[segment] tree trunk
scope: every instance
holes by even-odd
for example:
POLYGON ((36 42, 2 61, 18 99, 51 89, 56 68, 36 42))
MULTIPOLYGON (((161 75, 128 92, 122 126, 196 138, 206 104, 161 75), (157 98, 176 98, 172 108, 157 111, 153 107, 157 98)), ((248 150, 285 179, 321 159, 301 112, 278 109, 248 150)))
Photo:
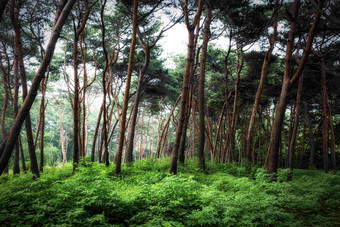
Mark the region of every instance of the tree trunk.
MULTIPOLYGON (((199 79, 198 98, 199 120, 199 128, 200 130, 198 136, 198 141, 199 145, 198 150, 198 165, 200 169, 204 170, 206 169, 204 153, 205 141, 205 122, 204 118, 205 114, 204 112, 205 106, 204 92, 205 82, 205 76, 207 53, 208 44, 210 37, 210 31, 211 17, 212 17, 211 13, 210 2, 206 1, 205 4, 205 9, 207 14, 204 26, 204 31, 202 48, 200 64, 199 79)), ((218 138, 216 135, 216 140, 217 142, 218 138)))
POLYGON ((138 23, 137 20, 138 4, 138 0, 134 0, 133 3, 133 19, 132 24, 133 26, 132 37, 129 56, 129 61, 127 77, 125 91, 124 96, 124 100, 121 117, 120 133, 119 144, 117 154, 116 163, 115 174, 117 175, 121 173, 121 166, 123 150, 125 135, 126 128, 125 123, 126 125, 126 119, 128 104, 130 87, 134 61, 133 61, 136 43, 136 36, 138 23))
POLYGON ((203 6, 203 0, 200 0, 198 4, 198 8, 195 15, 192 23, 190 24, 189 20, 188 3, 189 2, 185 1, 184 11, 186 24, 188 32, 188 44, 187 57, 185 66, 185 70, 183 76, 183 80, 182 93, 180 110, 179 117, 178 125, 176 131, 176 135, 175 139, 174 146, 172 153, 170 168, 169 172, 172 174, 177 174, 177 162, 178 156, 181 137, 184 129, 183 127, 184 125, 186 110, 187 103, 189 95, 188 93, 189 85, 189 78, 191 74, 191 66, 194 61, 194 31, 199 21, 201 14, 203 6))
POLYGON ((0 176, 5 169, 7 165, 20 132, 21 127, 27 116, 29 117, 29 111, 34 101, 38 91, 41 80, 43 79, 48 66, 52 58, 54 52, 55 46, 60 36, 62 28, 65 23, 67 18, 70 13, 72 8, 76 1, 77 0, 69 0, 63 8, 61 13, 57 19, 52 32, 50 38, 49 42, 47 46, 45 56, 36 74, 35 75, 31 85, 30 90, 12 126, 8 136, 8 140, 4 142, 1 146, 0 153, 4 153, 3 154, 0 161, 0 176))
MULTIPOLYGON (((270 174, 277 173, 277 167, 278 155, 279 143, 281 135, 281 131, 285 113, 286 107, 287 97, 290 89, 301 75, 307 60, 312 44, 314 36, 314 32, 318 23, 320 16, 319 11, 317 12, 312 26, 309 32, 307 41, 306 45, 301 61, 297 70, 291 79, 292 63, 292 54, 294 43, 294 35, 296 28, 296 19, 298 14, 298 10, 300 1, 298 0, 294 0, 293 7, 292 20, 290 26, 289 36, 287 45, 285 62, 285 66, 283 82, 281 92, 275 114, 275 118, 273 124, 271 132, 271 137, 269 150, 270 154, 270 158, 267 171, 270 174)), ((319 0, 318 7, 321 8, 321 0, 319 0)), ((276 176, 274 176, 273 180, 276 180, 276 176)))
POLYGON ((304 101, 305 115, 308 126, 309 133, 310 147, 309 165, 308 169, 309 168, 310 169, 314 167, 315 151, 315 145, 313 132, 313 128, 311 120, 309 116, 308 107, 308 105, 306 101, 304 101))
MULTIPOLYGON (((256 115, 260 102, 263 89, 264 85, 267 75, 267 70, 271 57, 272 52, 275 46, 276 39, 277 33, 277 7, 274 11, 273 16, 273 27, 274 29, 273 36, 270 38, 268 34, 267 36, 270 46, 266 53, 262 67, 260 80, 256 94, 254 104, 252 109, 252 113, 250 118, 248 131, 247 135, 246 152, 247 156, 246 167, 250 169, 251 158, 252 148, 251 146, 253 138, 253 129, 255 122, 256 115)), ((276 5, 277 3, 279 1, 276 1, 276 5)))
POLYGON ((329 166, 328 149, 328 135, 327 108, 327 100, 326 81, 325 61, 324 57, 321 57, 321 84, 322 92, 321 90, 322 98, 322 115, 321 119, 322 123, 322 143, 323 163, 323 167, 326 174, 329 170, 329 166))
MULTIPOLYGON (((20 72, 20 77, 21 77, 23 100, 25 100, 27 96, 27 82, 25 68, 24 63, 23 46, 22 48, 21 33, 20 28, 17 20, 19 15, 15 15, 14 13, 15 4, 15 0, 11 0, 10 14, 11 20, 12 23, 14 28, 15 34, 15 46, 20 72)), ((37 160, 35 150, 32 129, 30 115, 29 110, 28 112, 25 121, 26 133, 29 151, 31 164, 31 169, 32 173, 39 177, 39 172, 37 160)), ((17 155, 18 157, 14 160, 19 160, 19 152, 17 145, 16 148, 15 156, 17 155)), ((18 11, 17 14, 19 13, 18 11)))
POLYGON ((331 140, 331 152, 332 166, 334 171, 336 172, 337 168, 336 164, 336 160, 335 145, 335 136, 332 123, 332 120, 331 115, 332 117, 331 111, 331 107, 329 103, 328 104, 328 125, 330 130, 331 140))
POLYGON ((44 78, 41 85, 42 97, 40 107, 40 123, 41 121, 40 128, 41 128, 40 131, 40 164, 39 169, 42 173, 43 172, 44 160, 44 137, 45 119, 45 96, 47 84, 48 78, 48 73, 47 76, 45 79, 44 78))
POLYGON ((59 102, 59 121, 60 135, 61 151, 62 151, 63 163, 67 162, 67 155, 65 147, 65 141, 64 134, 62 126, 62 121, 63 113, 62 104, 63 103, 59 102))
POLYGON ((133 160, 133 147, 134 149, 133 143, 135 135, 135 129, 137 116, 141 93, 142 89, 143 79, 148 67, 150 59, 150 51, 149 47, 145 45, 141 39, 141 37, 139 37, 140 42, 144 52, 144 58, 145 58, 143 67, 139 70, 139 78, 138 83, 135 100, 134 105, 129 132, 128 144, 127 145, 125 161, 126 161, 126 165, 129 166, 133 160))
POLYGON ((299 79, 296 102, 295 109, 294 127, 293 128, 292 135, 289 142, 289 160, 288 165, 290 169, 290 173, 288 177, 288 180, 291 180, 293 168, 294 157, 296 142, 297 131, 299 123, 300 110, 301 100, 302 91, 304 75, 302 74, 299 79))

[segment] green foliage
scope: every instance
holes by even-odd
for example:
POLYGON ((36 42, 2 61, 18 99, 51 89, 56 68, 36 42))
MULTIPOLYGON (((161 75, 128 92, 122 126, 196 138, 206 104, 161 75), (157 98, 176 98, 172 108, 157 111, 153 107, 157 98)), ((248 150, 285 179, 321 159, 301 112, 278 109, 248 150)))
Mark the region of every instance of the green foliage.
POLYGON ((283 170, 278 173, 278 177, 282 182, 270 183, 263 169, 255 169, 251 175, 247 175, 245 169, 232 164, 208 164, 208 174, 198 171, 196 160, 190 160, 183 166, 179 166, 179 175, 168 175, 169 159, 156 160, 152 159, 146 159, 136 163, 130 168, 123 167, 122 175, 114 177, 114 165, 108 168, 101 164, 91 163, 86 159, 80 162, 77 172, 73 174, 72 167, 68 164, 60 167, 46 168, 40 179, 34 181, 29 173, 16 176, 3 175, 0 179, 0 225, 87 225, 170 226, 309 226, 313 225, 332 226, 339 222, 340 192, 340 175, 325 174, 319 171, 294 170, 293 181, 285 182, 287 171, 283 170))

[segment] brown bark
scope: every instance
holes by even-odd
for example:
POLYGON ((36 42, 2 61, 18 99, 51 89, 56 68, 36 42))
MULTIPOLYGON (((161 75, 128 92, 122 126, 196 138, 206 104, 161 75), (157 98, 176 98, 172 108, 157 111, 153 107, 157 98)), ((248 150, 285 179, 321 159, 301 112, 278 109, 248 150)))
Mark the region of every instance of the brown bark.
MULTIPOLYGON (((274 9, 273 18, 273 27, 274 31, 272 37, 270 37, 267 32, 267 36, 269 43, 269 48, 266 53, 262 67, 260 80, 257 91, 255 97, 255 99, 249 123, 249 126, 246 141, 247 141, 246 146, 247 161, 246 162, 247 168, 250 168, 251 158, 252 149, 255 149, 250 145, 252 144, 253 136, 253 129, 255 122, 256 115, 260 102, 263 89, 264 85, 267 75, 267 70, 271 57, 273 49, 274 49, 277 35, 277 5, 275 10, 274 9)), ((277 1, 276 1, 276 5, 279 2, 277 1)))
POLYGON ((129 132, 128 142, 126 151, 125 156, 126 165, 129 166, 133 160, 133 151, 134 145, 133 147, 133 142, 135 135, 135 130, 136 122, 138 111, 139 104, 142 90, 142 87, 144 75, 147 71, 150 60, 150 47, 146 45, 141 37, 141 35, 138 31, 138 34, 139 42, 143 49, 144 53, 144 63, 143 67, 139 70, 139 78, 138 83, 135 100, 134 105, 129 132))
MULTIPOLYGON (((314 33, 320 17, 320 13, 316 13, 313 24, 309 32, 307 41, 306 45, 301 61, 297 70, 291 79, 292 63, 292 55, 294 43, 294 33, 296 29, 296 19, 298 14, 298 10, 300 1, 298 0, 294 0, 292 18, 287 46, 286 52, 285 65, 284 75, 282 87, 281 92, 278 103, 276 108, 275 117, 272 128, 271 133, 271 137, 269 150, 270 154, 270 158, 267 171, 269 173, 277 173, 279 143, 281 135, 282 126, 284 118, 286 107, 287 97, 290 89, 301 75, 307 60, 312 44, 314 36, 314 33)), ((319 8, 321 8, 321 0, 319 2, 319 8)), ((273 180, 277 179, 274 176, 273 180)))
POLYGON ((190 25, 189 19, 188 4, 188 0, 185 0, 184 11, 186 26, 189 34, 188 39, 188 44, 187 57, 185 66, 185 70, 183 76, 183 80, 182 93, 180 109, 178 125, 176 131, 176 135, 174 145, 169 172, 173 174, 177 174, 177 164, 180 142, 183 131, 184 122, 185 120, 186 108, 189 95, 188 93, 189 85, 189 79, 191 72, 191 65, 193 64, 194 58, 193 53, 194 55, 194 32, 195 28, 199 21, 201 14, 203 6, 203 0, 200 0, 198 4, 198 8, 191 24, 190 25))
POLYGON ((104 150, 103 150, 105 162, 106 166, 109 166, 109 160, 108 143, 107 138, 108 140, 108 132, 107 111, 106 96, 108 92, 107 91, 107 82, 106 75, 109 65, 109 57, 106 48, 105 43, 105 39, 106 33, 104 19, 104 11, 106 4, 107 1, 105 0, 101 8, 100 15, 101 20, 102 40, 102 45, 104 53, 105 61, 105 67, 103 71, 102 79, 103 93, 103 106, 102 104, 103 111, 102 138, 102 140, 100 148, 98 152, 99 156, 99 161, 101 161, 102 144, 103 146, 104 144, 104 150))
POLYGON ((74 75, 74 90, 73 113, 73 169, 75 170, 78 164, 79 160, 79 155, 81 151, 81 145, 80 138, 81 140, 80 131, 80 99, 79 97, 80 93, 80 89, 78 71, 78 45, 81 34, 82 33, 84 29, 89 16, 89 9, 87 0, 84 0, 85 8, 85 13, 83 19, 82 17, 82 22, 77 25, 78 26, 74 25, 74 29, 75 35, 74 33, 73 48, 73 53, 74 75))
POLYGON ((132 23, 133 27, 132 32, 132 37, 129 56, 129 61, 127 77, 125 91, 124 96, 124 100, 121 117, 120 133, 119 140, 119 144, 117 154, 116 163, 115 174, 117 175, 121 173, 121 166, 123 149, 125 136, 126 126, 125 128, 129 96, 131 80, 132 73, 133 69, 133 65, 134 61, 133 61, 136 43, 136 36, 138 24, 137 20, 138 4, 138 0, 134 0, 133 3, 133 19, 132 23))
POLYGON ((44 137, 45 119, 45 96, 47 84, 48 78, 48 73, 46 77, 47 78, 44 78, 41 85, 42 97, 40 107, 40 123, 41 121, 40 128, 40 164, 39 169, 42 173, 43 172, 44 160, 44 137))
MULTIPOLYGON (((205 80, 205 74, 206 66, 207 52, 208 44, 210 37, 210 27, 212 14, 211 11, 210 2, 206 1, 205 2, 205 10, 207 15, 206 18, 203 33, 204 31, 203 40, 200 64, 199 79, 198 98, 199 120, 199 128, 200 130, 198 136, 199 147, 198 148, 198 165, 200 169, 204 170, 206 169, 204 153, 205 141, 205 124, 204 120, 205 112, 204 114, 205 104, 204 94, 205 80)), ((216 140, 217 142, 218 138, 216 135, 216 140)))
POLYGON ((41 80, 43 79, 48 66, 52 58, 54 52, 55 46, 60 36, 62 28, 65 23, 67 18, 70 13, 72 8, 76 1, 77 0, 69 0, 63 9, 53 29, 46 51, 44 58, 37 72, 34 77, 28 94, 14 122, 8 135, 8 140, 1 145, 0 153, 4 153, 3 154, 0 160, 0 176, 6 168, 15 144, 20 133, 20 130, 24 121, 29 114, 29 111, 34 101, 38 91, 41 80))

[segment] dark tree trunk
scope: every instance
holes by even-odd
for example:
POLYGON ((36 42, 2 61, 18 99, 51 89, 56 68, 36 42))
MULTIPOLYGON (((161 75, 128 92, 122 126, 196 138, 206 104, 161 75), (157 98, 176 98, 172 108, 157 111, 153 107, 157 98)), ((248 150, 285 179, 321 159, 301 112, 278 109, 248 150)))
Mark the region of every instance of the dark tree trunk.
POLYGON ((27 116, 29 116, 29 111, 34 101, 38 91, 41 80, 43 79, 48 66, 53 56, 55 46, 60 36, 62 28, 65 23, 67 18, 71 11, 74 4, 75 4, 76 0, 69 0, 62 10, 54 26, 46 51, 44 59, 35 75, 31 85, 30 90, 12 126, 8 136, 8 140, 4 142, 1 146, 0 153, 4 153, 3 154, 0 160, 0 176, 5 169, 7 165, 20 132, 20 130, 27 116))
POLYGON ((332 120, 331 115, 332 117, 331 111, 331 107, 329 103, 328 104, 328 124, 331 137, 331 152, 332 166, 334 171, 335 171, 337 170, 336 161, 335 143, 335 136, 333 127, 332 122, 332 120))
POLYGON ((324 57, 321 57, 321 84, 322 92, 321 90, 322 98, 322 115, 321 119, 322 123, 322 145, 323 163, 323 167, 325 172, 329 172, 329 167, 328 148, 328 135, 327 108, 327 100, 326 81, 325 61, 324 57))
POLYGON ((315 145, 313 132, 313 128, 311 120, 309 114, 308 105, 306 101, 302 102, 304 103, 305 112, 306 120, 308 125, 310 145, 310 151, 309 162, 309 166, 308 168, 310 169, 314 167, 315 151, 315 145))
MULTIPOLYGON (((15 10, 15 0, 11 0, 10 14, 11 20, 12 23, 14 28, 15 34, 15 47, 18 61, 21 80, 23 92, 23 98, 24 102, 27 96, 27 82, 25 69, 24 62, 23 48, 22 46, 20 26, 17 19, 19 15, 15 15, 14 8, 15 10)), ((28 145, 31 164, 31 169, 32 173, 39 177, 39 172, 35 149, 33 137, 31 122, 29 109, 25 120, 26 134, 28 145)), ((18 155, 18 157, 14 160, 19 160, 19 151, 17 145, 16 148, 15 156, 18 155)), ((19 13, 18 11, 17 14, 19 13)))

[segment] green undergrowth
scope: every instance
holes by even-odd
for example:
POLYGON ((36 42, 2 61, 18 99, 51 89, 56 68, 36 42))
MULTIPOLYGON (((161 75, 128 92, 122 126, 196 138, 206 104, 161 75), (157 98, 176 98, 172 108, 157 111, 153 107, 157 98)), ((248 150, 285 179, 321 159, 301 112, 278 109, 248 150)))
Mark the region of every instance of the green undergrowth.
POLYGON ((114 166, 106 167, 101 164, 82 161, 75 174, 72 173, 72 166, 68 164, 57 168, 47 168, 39 180, 32 180, 32 174, 22 174, 15 176, 4 175, 0 177, 0 226, 8 225, 17 226, 21 225, 46 226, 56 225, 69 226, 77 225, 82 226, 104 225, 115 226, 338 226, 340 222, 340 175, 326 174, 319 171, 294 170, 293 182, 285 182, 287 171, 281 170, 278 176, 278 182, 270 184, 263 170, 254 167, 251 174, 246 174, 245 168, 230 164, 209 165, 206 174, 197 169, 196 160, 190 160, 183 166, 179 166, 178 175, 169 175, 168 171, 170 160, 166 159, 159 160, 147 159, 136 163, 130 168, 123 167, 121 176, 114 176, 114 166))

